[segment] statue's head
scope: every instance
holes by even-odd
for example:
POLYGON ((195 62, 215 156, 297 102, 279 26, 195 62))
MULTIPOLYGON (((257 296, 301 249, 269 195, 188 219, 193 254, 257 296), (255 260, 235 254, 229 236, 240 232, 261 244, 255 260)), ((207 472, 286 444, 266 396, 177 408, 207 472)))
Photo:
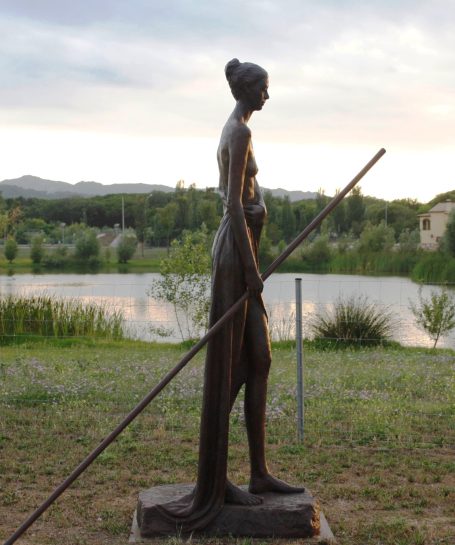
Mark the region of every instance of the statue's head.
POLYGON ((269 98, 268 91, 268 74, 263 68, 256 64, 248 62, 240 62, 236 57, 228 62, 225 68, 225 74, 232 93, 236 100, 245 100, 251 104, 252 108, 256 110, 261 109, 265 102, 269 98))

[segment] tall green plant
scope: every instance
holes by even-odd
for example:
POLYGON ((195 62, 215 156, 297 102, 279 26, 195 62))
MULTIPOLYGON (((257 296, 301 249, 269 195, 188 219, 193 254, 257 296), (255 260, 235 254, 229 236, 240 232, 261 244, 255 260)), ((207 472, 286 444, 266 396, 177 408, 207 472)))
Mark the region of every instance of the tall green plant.
POLYGON ((428 334, 434 342, 433 348, 435 348, 440 337, 455 328, 455 296, 447 291, 446 287, 439 293, 433 290, 428 298, 423 297, 422 292, 422 287, 419 288, 418 303, 410 302, 410 308, 415 318, 417 325, 428 334))
POLYGON ((39 265, 43 259, 45 252, 43 244, 43 237, 39 235, 35 235, 32 240, 30 254, 32 261, 35 265, 39 265))
POLYGON ((0 297, 0 344, 6 344, 33 337, 43 338, 52 337, 97 337, 119 339, 123 338, 123 314, 118 311, 109 311, 104 307, 93 303, 85 304, 73 299, 63 300, 44 294, 35 296, 14 296, 0 297))
POLYGON ((78 235, 76 240, 75 251, 75 255, 77 259, 82 260, 95 260, 98 258, 100 251, 100 244, 95 232, 91 229, 86 229, 78 235))
POLYGON ((199 330, 207 328, 208 322, 210 275, 210 255, 208 249, 208 233, 204 228, 196 232, 185 232, 181 240, 175 240, 171 243, 170 256, 161 261, 160 268, 161 278, 153 283, 147 294, 156 299, 170 303, 173 307, 179 332, 183 341, 195 338, 199 330))
POLYGON ((120 241, 116 249, 117 253, 117 258, 119 263, 127 263, 133 256, 136 250, 137 245, 138 241, 135 235, 128 234, 121 237, 120 241))
POLYGON ((443 246, 452 257, 455 257, 455 211, 451 211, 444 235, 443 242, 443 246))
POLYGON ((12 263, 16 257, 18 252, 18 246, 16 241, 13 237, 9 236, 5 243, 4 249, 4 253, 5 257, 8 261, 8 262, 12 263))
POLYGON ((390 339, 394 320, 389 311, 379 308, 365 296, 353 296, 346 299, 339 298, 335 303, 333 309, 327 310, 321 314, 316 316, 310 326, 312 332, 316 341, 325 346, 337 347, 373 345, 378 345, 390 339))

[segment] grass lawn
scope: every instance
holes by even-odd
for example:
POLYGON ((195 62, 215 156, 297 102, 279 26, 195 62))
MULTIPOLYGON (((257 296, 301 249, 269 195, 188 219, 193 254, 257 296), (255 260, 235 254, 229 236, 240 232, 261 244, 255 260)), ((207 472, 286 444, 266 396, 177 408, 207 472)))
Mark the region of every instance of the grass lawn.
MULTIPOLYGON (((167 249, 159 247, 146 247, 142 256, 142 249, 139 244, 132 259, 126 264, 118 264, 116 251, 113 247, 109 249, 109 259, 106 258, 106 248, 102 248, 100 252, 100 258, 101 262, 97 272, 111 273, 122 272, 140 273, 143 272, 159 272, 160 264, 161 260, 167 256, 167 249)), ((38 271, 42 273, 62 272, 50 269, 34 267, 30 257, 30 247, 21 245, 16 258, 13 263, 9 263, 4 256, 3 246, 0 246, 0 274, 9 274, 32 273, 38 271)), ((80 272, 81 267, 69 264, 64 270, 66 272, 80 272)), ((52 253, 59 246, 55 245, 52 249, 47 248, 47 253, 52 253)), ((74 247, 70 246, 68 252, 70 254, 74 253, 74 247)))
MULTIPOLYGON (((339 352, 305 351, 305 443, 296 441, 294 385, 295 365, 293 349, 283 345, 274 347, 274 360, 270 380, 268 414, 268 457, 272 472, 292 483, 304 483, 318 497, 331 527, 341 545, 454 545, 455 536, 455 351, 415 349, 377 349, 339 352)), ((33 344, 0 348, 0 537, 7 538, 22 522, 175 363, 184 350, 181 346, 157 345, 129 341, 85 343, 60 341, 56 344, 33 344)), ((18 543, 32 545, 126 545, 138 491, 159 484, 190 482, 195 478, 203 362, 202 355, 188 365, 156 400, 31 528, 18 543)), ((248 456, 240 399, 232 414, 229 468, 231 479, 240 484, 248 482, 248 456)), ((254 542, 248 539, 212 539, 202 540, 192 539, 192 543, 248 545, 254 542)), ((300 540, 258 540, 253 543, 298 544, 300 540)), ((155 542, 169 545, 177 543, 176 539, 162 539, 155 542)))

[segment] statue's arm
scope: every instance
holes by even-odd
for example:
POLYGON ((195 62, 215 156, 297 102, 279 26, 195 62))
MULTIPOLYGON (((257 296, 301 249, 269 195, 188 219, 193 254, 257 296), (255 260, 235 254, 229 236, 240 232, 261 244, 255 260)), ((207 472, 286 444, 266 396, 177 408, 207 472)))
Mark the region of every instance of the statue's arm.
POLYGON ((243 265, 246 283, 250 291, 254 293, 261 293, 263 284, 257 269, 253 251, 248 234, 244 211, 242 203, 242 194, 246 168, 251 139, 251 133, 247 126, 241 125, 234 131, 230 138, 229 147, 229 155, 230 159, 229 164, 227 206, 227 210, 231 217, 234 236, 240 255, 243 265))

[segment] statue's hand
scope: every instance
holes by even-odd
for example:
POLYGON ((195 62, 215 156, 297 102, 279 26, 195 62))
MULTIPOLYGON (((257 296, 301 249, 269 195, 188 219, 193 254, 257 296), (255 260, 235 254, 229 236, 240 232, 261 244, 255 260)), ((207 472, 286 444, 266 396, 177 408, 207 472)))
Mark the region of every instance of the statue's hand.
POLYGON ((251 270, 245 270, 245 279, 250 296, 257 296, 261 294, 263 290, 263 282, 256 268, 251 270))
POLYGON ((261 225, 264 223, 265 215, 265 209, 261 205, 255 204, 249 204, 244 207, 244 212, 246 217, 250 224, 255 225, 261 225))

